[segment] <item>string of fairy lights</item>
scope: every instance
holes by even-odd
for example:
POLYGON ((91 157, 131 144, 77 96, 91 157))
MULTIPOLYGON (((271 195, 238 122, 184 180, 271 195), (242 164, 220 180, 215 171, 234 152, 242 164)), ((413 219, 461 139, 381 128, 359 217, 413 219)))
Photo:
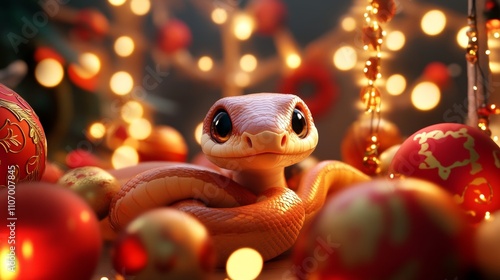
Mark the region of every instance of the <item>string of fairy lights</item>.
MULTIPOLYGON (((419 20, 421 25, 394 24, 385 28, 384 32, 374 29, 382 23, 377 16, 377 1, 358 1, 329 33, 316 41, 324 41, 323 50, 331 62, 332 71, 363 73, 364 79, 360 80, 357 74, 353 75, 353 81, 361 86, 361 101, 359 107, 373 116, 373 129, 365 157, 367 163, 377 169, 377 121, 381 110, 390 110, 391 98, 386 98, 381 102, 382 90, 390 96, 408 94, 413 107, 422 111, 434 110, 441 100, 441 88, 429 80, 409 81, 405 73, 395 73, 382 77, 380 70, 380 59, 389 64, 412 38, 407 38, 408 34, 415 34, 418 27, 426 36, 434 37, 442 34, 445 29, 457 30, 457 44, 465 49, 469 41, 462 15, 409 1, 400 4, 392 21, 419 20), (362 50, 353 43, 340 45, 333 42, 346 42, 364 28, 369 28, 375 36, 369 38, 366 52, 370 52, 370 58, 363 63, 361 59, 362 50), (361 6, 365 7, 362 23, 357 19, 361 6), (413 11, 398 19, 397 14, 405 10, 413 11), (383 40, 385 50, 379 49, 383 40)), ((67 63, 56 57, 46 57, 37 62, 34 76, 41 85, 50 88, 57 87, 67 74, 73 81, 75 76, 84 85, 98 83, 108 98, 119 100, 115 103, 117 117, 108 116, 108 121, 99 121, 89 125, 86 136, 93 141, 103 141, 112 151, 112 165, 116 168, 136 164, 139 159, 136 149, 137 142, 148 137, 155 127, 150 118, 151 113, 141 100, 133 97, 134 88, 140 84, 143 73, 135 73, 131 67, 143 70, 128 62, 139 56, 143 56, 150 45, 145 44, 138 24, 133 28, 117 28, 109 34, 113 41, 113 54, 121 63, 116 68, 109 59, 109 54, 94 46, 87 49, 83 47, 77 63, 67 63), (123 141, 109 145, 105 139, 116 132, 117 127, 125 131, 127 136, 123 141)), ((202 54, 198 57, 193 56, 187 47, 170 55, 157 55, 152 51, 159 64, 184 69, 195 79, 212 81, 219 84, 223 96, 242 94, 244 89, 255 85, 276 73, 285 73, 299 67, 307 55, 307 47, 299 47, 289 30, 283 28, 273 36, 277 52, 276 57, 261 58, 251 52, 241 53, 240 44, 251 39, 257 26, 250 10, 193 0, 204 11, 210 21, 221 29, 221 41, 234 51, 223 54, 222 61, 218 61, 208 54, 202 54)), ((136 22, 151 14, 155 18, 171 19, 173 11, 165 11, 168 7, 149 0, 108 0, 109 5, 121 14, 136 18, 136 22)), ((500 73, 500 63, 490 54, 490 69, 492 73, 500 73)), ((498 49, 499 43, 494 40, 500 37, 498 31, 490 31, 490 47, 498 49)), ((457 64, 450 64, 447 69, 451 76, 461 71, 457 64)), ((487 105, 488 116, 498 113, 498 109, 493 105, 487 105)), ((199 136, 199 127, 193 129, 195 136, 199 136)), ((491 137, 497 142, 498 137, 494 132, 491 137)))

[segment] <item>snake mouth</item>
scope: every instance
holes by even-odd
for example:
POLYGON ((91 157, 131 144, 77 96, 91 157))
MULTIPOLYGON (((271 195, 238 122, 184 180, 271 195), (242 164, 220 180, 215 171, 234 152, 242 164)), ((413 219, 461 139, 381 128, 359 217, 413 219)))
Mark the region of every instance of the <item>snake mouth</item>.
POLYGON ((303 160, 312 153, 313 149, 294 153, 284 153, 268 151, 237 156, 233 155, 206 155, 210 161, 222 168, 233 170, 244 168, 253 169, 260 169, 272 167, 284 167, 292 165, 303 160))

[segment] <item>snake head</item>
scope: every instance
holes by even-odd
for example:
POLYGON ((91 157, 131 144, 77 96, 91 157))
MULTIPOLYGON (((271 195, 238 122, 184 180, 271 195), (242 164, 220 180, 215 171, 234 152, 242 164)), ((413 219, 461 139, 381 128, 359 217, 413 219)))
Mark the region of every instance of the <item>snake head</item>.
POLYGON ((312 115, 304 101, 295 95, 275 93, 257 93, 252 94, 222 98, 211 107, 204 120, 201 144, 202 150, 210 161, 222 168, 233 170, 254 169, 265 169, 289 166, 304 159, 312 153, 318 143, 318 133, 313 121, 312 115))

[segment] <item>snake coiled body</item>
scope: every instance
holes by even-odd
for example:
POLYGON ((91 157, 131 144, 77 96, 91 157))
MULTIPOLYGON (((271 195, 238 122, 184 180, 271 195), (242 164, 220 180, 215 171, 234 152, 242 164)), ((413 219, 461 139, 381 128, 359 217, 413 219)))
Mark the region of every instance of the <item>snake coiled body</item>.
POLYGON ((349 165, 336 161, 323 161, 306 173, 297 189, 293 191, 287 187, 283 169, 308 157, 316 147, 318 136, 311 114, 304 102, 296 95, 263 93, 219 99, 209 110, 204 121, 201 147, 208 159, 220 167, 231 171, 227 176, 210 169, 188 164, 163 166, 143 172, 126 182, 120 191, 113 199, 110 209, 110 222, 117 231, 145 211, 158 207, 169 206, 193 214, 205 225, 214 239, 218 266, 223 266, 228 256, 235 250, 242 247, 251 247, 259 251, 265 260, 272 259, 292 247, 303 226, 322 206, 328 193, 357 182, 368 180, 370 178, 349 165))

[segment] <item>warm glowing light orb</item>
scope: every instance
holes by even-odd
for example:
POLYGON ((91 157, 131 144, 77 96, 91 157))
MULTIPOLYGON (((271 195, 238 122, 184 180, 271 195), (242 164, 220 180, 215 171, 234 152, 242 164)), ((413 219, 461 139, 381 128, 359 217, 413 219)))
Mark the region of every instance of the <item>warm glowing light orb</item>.
POLYGON ((263 259, 261 255, 255 250, 250 248, 242 248, 233 252, 228 259, 226 265, 226 270, 228 275, 230 279, 237 280, 252 280, 257 278, 261 272, 263 267, 263 259))
POLYGON ((196 127, 194 131, 194 135, 195 141, 199 144, 201 144, 201 140, 203 127, 203 122, 200 122, 196 127))
POLYGON ((142 140, 145 139, 151 134, 152 130, 152 126, 148 119, 140 118, 132 121, 129 126, 128 131, 129 135, 133 138, 138 140, 142 140))
POLYGON ((148 0, 131 0, 130 5, 131 11, 136 15, 141 16, 146 14, 150 11, 151 5, 150 1, 148 0))
POLYGON ((133 86, 133 79, 131 75, 127 72, 123 71, 119 71, 112 75, 111 79, 110 80, 110 87, 113 92, 118 95, 125 95, 129 93, 132 90, 133 86))
POLYGON ((399 74, 394 74, 387 79, 386 84, 386 89, 389 94, 395 96, 402 94, 406 88, 406 81, 405 77, 399 74))
POLYGON ((142 105, 139 102, 133 100, 126 102, 121 108, 121 116, 124 121, 128 123, 130 123, 135 120, 141 118, 143 115, 144 110, 142 105))
POLYGON ((239 14, 234 17, 233 28, 233 32, 236 38, 240 40, 247 40, 252 34, 254 27, 254 23, 253 19, 249 15, 243 14, 239 14))
POLYGON ((78 76, 84 78, 90 78, 94 76, 99 72, 101 68, 101 64, 100 60, 98 56, 92 53, 87 52, 82 54, 79 57, 79 65, 74 65, 74 69, 78 76))
POLYGON ((11 261, 12 260, 9 254, 10 252, 9 248, 10 247, 6 246, 0 250, 0 279, 11 280, 17 279, 20 270, 19 263, 16 257, 12 257, 14 262, 15 262, 16 268, 13 272, 9 268, 9 261, 11 261))
POLYGON ((227 20, 228 15, 225 9, 218 7, 214 9, 211 14, 211 18, 213 22, 220 25, 220 24, 224 24, 227 20))
POLYGON ((438 10, 431 10, 426 13, 422 18, 421 23, 421 27, 424 33, 428 35, 433 36, 440 34, 444 29, 446 25, 446 16, 442 11, 438 10))
POLYGON ((289 68, 293 69, 298 68, 301 64, 301 58, 298 54, 292 53, 293 54, 289 54, 286 58, 286 64, 289 68))
POLYGON ((350 46, 342 46, 334 53, 333 58, 333 63, 337 69, 344 71, 350 70, 350 69, 354 68, 357 62, 357 54, 354 48, 350 46))
POLYGON ((392 51, 397 51, 403 48, 405 44, 406 38, 403 32, 399 31, 392 31, 386 36, 385 43, 388 49, 392 51))
POLYGON ((354 18, 352 17, 346 17, 341 21, 341 25, 344 30, 350 32, 350 31, 354 31, 356 27, 356 22, 354 18))
POLYGON ((135 48, 135 46, 134 42, 131 37, 125 36, 121 36, 115 40, 114 47, 116 54, 122 57, 126 57, 132 54, 135 48))
POLYGON ((466 33, 468 28, 466 25, 465 27, 463 27, 457 32, 456 39, 457 42, 460 47, 465 49, 467 47, 469 38, 468 37, 466 33))
POLYGON ((254 71, 256 69, 258 61, 257 60, 255 56, 251 54, 246 54, 242 56, 239 63, 240 67, 243 71, 250 72, 254 71))
POLYGON ((127 0, 108 0, 109 3, 114 6, 119 6, 123 5, 126 1, 127 0))
POLYGON ((92 124, 91 124, 88 130, 89 135, 93 138, 96 139, 100 139, 104 137, 106 133, 106 128, 104 124, 100 122, 96 122, 92 124))
POLYGON ((435 84, 431 82, 421 82, 416 85, 411 94, 411 99, 413 106, 419 110, 423 111, 427 111, 435 108, 438 104, 441 98, 441 93, 439 87, 435 84))
POLYGON ((250 83, 250 77, 248 74, 248 73, 243 72, 239 72, 234 75, 234 83, 239 87, 244 88, 242 87, 247 87, 250 83))
POLYGON ((60 62, 51 58, 47 58, 40 61, 37 65, 35 69, 35 77, 38 82, 43 86, 49 88, 54 87, 60 84, 64 76, 64 71, 63 67, 60 62))
POLYGON ((199 58, 198 62, 198 66, 201 71, 206 72, 210 71, 213 67, 213 59, 208 56, 203 56, 199 58))
POLYGON ((137 164, 139 160, 139 156, 137 152, 133 147, 125 145, 119 147, 113 152, 111 160, 112 164, 115 169, 122 168, 130 166, 135 165, 137 164))

